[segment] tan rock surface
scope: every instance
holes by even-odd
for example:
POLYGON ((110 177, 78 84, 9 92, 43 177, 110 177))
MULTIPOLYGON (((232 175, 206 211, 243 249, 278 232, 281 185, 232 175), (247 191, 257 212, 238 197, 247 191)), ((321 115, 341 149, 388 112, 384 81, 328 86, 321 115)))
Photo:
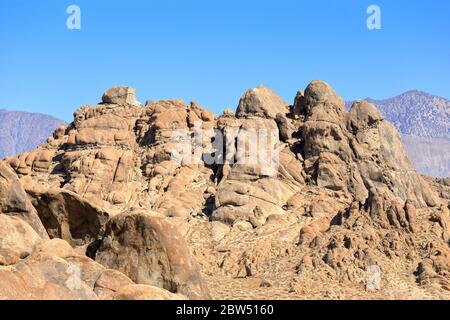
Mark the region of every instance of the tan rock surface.
POLYGON ((143 285, 139 286, 139 291, 132 287, 136 283, 118 271, 105 268, 88 257, 78 255, 73 251, 68 243, 59 239, 54 239, 39 243, 26 259, 20 260, 8 266, 0 265, 0 300, 109 300, 116 299, 116 295, 120 294, 122 300, 135 299, 137 294, 142 298, 149 300, 163 300, 176 298, 181 299, 186 299, 186 297, 172 294, 165 290, 143 285))
POLYGON ((12 216, 17 216, 29 224, 42 237, 48 237, 35 209, 28 198, 18 178, 10 167, 4 162, 0 161, 0 214, 6 214, 12 216))
POLYGON ((253 116, 257 116, 265 118, 270 118, 275 119, 278 113, 286 114, 288 111, 287 104, 282 101, 282 99, 269 89, 263 86, 259 86, 259 87, 251 89, 242 96, 237 109, 236 114, 237 117, 253 116))
POLYGON ((109 268, 117 269, 127 275, 137 283, 160 287, 175 293, 181 293, 192 299, 204 299, 209 297, 206 286, 201 278, 199 267, 190 254, 183 238, 173 226, 163 218, 149 216, 145 214, 122 214, 111 219, 107 224, 105 236, 96 255, 96 261, 109 268))
POLYGON ((156 287, 140 285, 131 285, 123 288, 118 292, 114 295, 113 300, 186 300, 185 296, 178 294, 174 294, 160 288, 156 287))
POLYGON ((42 239, 29 225, 18 217, 1 214, 0 217, 0 265, 9 265, 14 264, 20 260, 18 259, 23 259, 30 255, 34 248, 42 239))
POLYGON ((323 81, 313 81, 304 92, 299 91, 292 106, 288 107, 275 93, 263 87, 250 90, 241 98, 236 114, 228 110, 218 118, 195 103, 187 105, 182 100, 165 100, 138 105, 131 88, 120 87, 109 90, 98 105, 81 107, 68 127, 58 129, 46 145, 0 163, 0 219, 4 222, 0 229, 19 241, 1 254, 0 278, 7 283, 0 291, 0 298, 137 299, 229 298, 236 299, 449 299, 449 214, 446 182, 421 177, 412 167, 398 134, 374 106, 364 101, 357 101, 347 113, 342 99, 323 81), (70 291, 65 284, 68 279, 67 268, 80 269, 80 290, 70 291), (264 156, 252 163, 250 148, 257 145, 264 156), (263 130, 271 138, 264 141, 250 133, 263 130), (193 138, 197 143, 194 150, 179 148, 193 145, 193 138), (210 163, 211 157, 224 161, 210 163))

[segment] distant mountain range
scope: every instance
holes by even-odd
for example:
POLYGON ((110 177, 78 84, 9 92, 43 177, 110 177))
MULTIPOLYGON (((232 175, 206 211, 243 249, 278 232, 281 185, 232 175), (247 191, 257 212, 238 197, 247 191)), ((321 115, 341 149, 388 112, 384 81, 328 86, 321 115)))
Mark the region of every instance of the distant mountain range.
POLYGON ((46 142, 47 138, 52 135, 53 131, 58 127, 64 123, 64 121, 58 119, 47 115, 34 113, 11 111, 0 109, 0 160, 9 155, 16 155, 24 152, 33 150, 39 145, 46 142))
MULTIPOLYGON (((369 98, 365 99, 378 107, 383 113, 386 119, 393 123, 402 135, 402 138, 410 158, 419 172, 429 176, 450 177, 450 100, 432 95, 421 91, 412 90, 395 97, 383 100, 377 100, 369 98)), ((347 102, 347 109, 351 107, 352 102, 347 102)))
POLYGON ((450 139, 450 101, 427 93, 414 90, 416 91, 409 91, 399 96, 384 100, 379 100, 367 99, 372 103, 378 106, 384 113, 386 118, 393 123, 402 134, 413 135, 428 138, 443 138, 450 139))

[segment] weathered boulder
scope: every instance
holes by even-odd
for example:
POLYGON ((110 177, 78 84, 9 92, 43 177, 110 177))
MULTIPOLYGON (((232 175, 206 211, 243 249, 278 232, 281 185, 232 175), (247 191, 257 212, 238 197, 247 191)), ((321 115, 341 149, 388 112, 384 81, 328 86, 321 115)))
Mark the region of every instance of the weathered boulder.
POLYGON ((187 297, 180 294, 175 294, 163 289, 157 287, 144 285, 133 284, 125 287, 121 289, 113 296, 113 300, 187 300, 187 297))
POLYGON ((213 170, 205 165, 200 154, 196 151, 197 147, 202 147, 206 150, 211 143, 211 139, 208 135, 214 136, 215 115, 210 112, 201 108, 196 103, 186 106, 182 100, 167 100, 149 103, 146 112, 149 118, 144 118, 139 121, 139 144, 144 148, 150 147, 142 161, 142 167, 145 168, 144 175, 147 180, 148 196, 150 200, 149 208, 166 216, 187 218, 191 216, 202 215, 207 206, 204 196, 207 189, 212 183, 213 170), (201 135, 201 141, 197 141, 193 148, 185 148, 192 145, 191 137, 197 134, 201 135))
POLYGON ((74 193, 63 189, 54 189, 42 194, 37 194, 33 195, 33 199, 40 218, 44 226, 51 238, 59 238, 65 240, 74 246, 80 246, 101 239, 104 231, 104 226, 109 217, 108 213, 74 193))
POLYGON ((294 192, 294 185, 301 183, 302 178, 300 172, 294 172, 302 167, 292 164, 293 155, 288 152, 281 152, 285 147, 280 145, 277 123, 271 119, 254 118, 250 119, 242 119, 224 118, 218 124, 222 131, 225 142, 225 160, 221 170, 222 177, 215 196, 215 209, 212 215, 213 219, 232 224, 238 221, 248 221, 255 227, 263 225, 270 214, 284 214, 283 206, 294 192), (280 179, 283 175, 285 179, 280 179))
POLYGON ((347 127, 353 136, 350 143, 362 178, 366 187, 374 192, 375 189, 385 189, 389 188, 393 195, 401 199, 405 202, 408 200, 414 205, 418 207, 435 206, 439 203, 438 197, 420 175, 414 170, 412 165, 408 158, 400 137, 397 131, 391 124, 384 120, 379 111, 372 105, 363 101, 357 101, 353 105, 346 117, 347 127))
POLYGON ((102 101, 104 103, 123 105, 125 104, 134 105, 139 105, 139 104, 136 99, 135 94, 135 89, 130 87, 121 86, 117 86, 108 90, 103 94, 102 101))
POLYGON ((37 299, 42 300, 96 300, 97 296, 92 291, 89 286, 78 278, 78 270, 72 265, 61 258, 44 255, 37 255, 25 260, 23 260, 12 266, 6 267, 0 267, 0 280, 2 284, 0 287, 0 300, 8 299, 9 300, 33 300, 37 299))
POLYGON ((237 117, 256 116, 266 118, 270 118, 275 119, 278 113, 286 114, 289 112, 287 104, 282 101, 282 99, 269 89, 263 86, 259 86, 259 87, 251 89, 242 96, 237 109, 236 114, 237 117))
POLYGON ((18 178, 11 168, 4 162, 0 160, 0 214, 5 214, 11 216, 16 216, 20 218, 30 225, 36 232, 40 236, 44 238, 49 238, 36 212, 23 188, 23 187, 18 178))
POLYGON ((95 294, 102 300, 112 300, 118 291, 130 285, 134 285, 134 282, 122 273, 116 270, 108 269, 102 272, 95 282, 94 289, 95 294))
POLYGON ((96 255, 96 261, 109 268, 121 271, 137 283, 160 287, 175 293, 181 293, 192 299, 204 299, 209 298, 208 290, 201 276, 200 270, 196 262, 191 256, 184 240, 173 225, 164 218, 153 217, 142 213, 136 214, 122 214, 113 218, 107 223, 105 236, 96 255))
POLYGON ((305 114, 305 123, 302 130, 304 142, 304 146, 305 160, 311 157, 316 157, 322 152, 336 153, 342 160, 346 161, 350 158, 351 151, 349 147, 344 125, 345 113, 345 109, 343 99, 338 97, 331 87, 327 84, 321 81, 313 81, 305 90, 304 104, 305 114))
POLYGON ((439 246, 432 247, 428 256, 421 262, 420 262, 416 271, 417 281, 422 285, 436 285, 450 292, 450 250, 448 246, 441 246, 437 245, 439 246))
MULTIPOLYGON (((22 239, 15 239, 18 241, 11 241, 17 230, 27 229, 25 222, 17 218, 0 215, 0 233, 12 224, 21 223, 14 229, 8 229, 12 233, 2 237, 3 247, 27 256, 26 259, 18 260, 5 266, 2 259, 4 250, 0 248, 0 300, 114 300, 118 294, 122 300, 131 299, 163 300, 176 298, 185 300, 185 297, 172 294, 165 290, 142 285, 137 288, 129 287, 136 285, 133 281, 118 271, 106 268, 85 256, 78 255, 66 241, 60 239, 42 240, 35 235, 24 234, 22 239), (5 217, 12 220, 5 223, 5 217)), ((34 233, 33 229, 28 226, 28 233, 34 233)))
POLYGON ((131 146, 135 143, 133 134, 129 129, 127 121, 113 114, 107 114, 97 117, 88 119, 83 122, 78 129, 78 131, 74 137, 76 145, 104 145, 127 146, 131 146))
POLYGON ((335 191, 340 192, 342 197, 348 198, 348 202, 351 203, 351 196, 355 197, 362 202, 367 198, 367 192, 360 177, 359 170, 353 160, 352 151, 349 141, 350 136, 347 131, 345 125, 345 111, 343 99, 339 98, 329 85, 321 81, 314 81, 306 88, 300 109, 304 113, 305 121, 301 129, 306 172, 310 177, 310 179, 316 182, 318 186, 335 191))
POLYGON ((0 265, 7 265, 14 264, 21 259, 28 257, 33 250, 35 245, 42 241, 41 237, 23 220, 17 217, 0 214, 0 265))
POLYGON ((105 206, 106 202, 122 206, 133 200, 133 191, 138 187, 130 183, 130 176, 133 172, 134 157, 132 151, 126 151, 110 147, 102 147, 92 150, 74 151, 65 153, 62 159, 62 165, 66 171, 70 173, 69 179, 63 188, 73 192, 101 206, 105 206))
POLYGON ((53 256, 65 259, 65 258, 76 255, 76 252, 67 241, 57 238, 39 242, 34 248, 33 254, 53 256))
POLYGON ((304 118, 306 114, 305 105, 304 91, 298 91, 296 95, 294 100, 294 104, 291 109, 291 116, 295 118, 303 117, 304 118))
POLYGON ((372 127, 376 126, 378 122, 384 120, 384 118, 380 111, 373 105, 368 102, 364 100, 360 100, 355 102, 346 117, 347 121, 347 128, 355 135, 359 132, 372 127))

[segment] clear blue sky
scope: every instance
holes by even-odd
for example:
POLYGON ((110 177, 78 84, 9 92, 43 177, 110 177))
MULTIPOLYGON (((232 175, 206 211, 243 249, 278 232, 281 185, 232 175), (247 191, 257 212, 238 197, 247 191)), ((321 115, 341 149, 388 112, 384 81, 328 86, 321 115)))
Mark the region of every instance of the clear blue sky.
POLYGON ((139 101, 182 97, 186 102, 194 100, 219 114, 226 107, 235 108, 242 93, 248 88, 263 84, 273 89, 287 101, 291 103, 297 90, 302 89, 314 78, 328 81, 344 99, 371 97, 384 98, 399 94, 410 89, 417 89, 450 98, 450 0, 339 0, 317 0, 313 1, 285 0, 272 1, 258 0, 198 0, 184 1, 162 0, 109 0, 0 0, 0 108, 47 113, 68 121, 72 120, 72 112, 81 105, 97 103, 106 89, 119 84, 136 87, 139 101), (382 30, 369 31, 366 26, 366 9, 371 4, 380 5, 382 12, 382 30), (81 7, 82 21, 81 30, 67 30, 66 25, 66 9, 71 3, 81 7))

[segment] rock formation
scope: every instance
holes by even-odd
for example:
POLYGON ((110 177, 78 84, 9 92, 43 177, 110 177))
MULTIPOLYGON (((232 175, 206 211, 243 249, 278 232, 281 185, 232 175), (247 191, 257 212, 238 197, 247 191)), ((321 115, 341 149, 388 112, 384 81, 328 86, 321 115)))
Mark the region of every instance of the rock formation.
POLYGON ((133 280, 139 283, 157 286, 173 292, 179 292, 193 299, 205 299, 209 297, 208 291, 201 277, 199 268, 196 262, 191 256, 183 238, 173 225, 159 217, 153 217, 145 213, 139 214, 121 214, 111 219, 108 223, 104 237, 94 259, 104 265, 119 270, 128 275, 133 280))
POLYGON ((55 131, 48 143, 31 152, 8 158, 0 165, 0 240, 0 278, 9 290, 0 290, 0 298, 137 299, 277 298, 375 298, 448 297, 450 287, 449 210, 442 184, 426 180, 413 169, 396 130, 373 105, 365 101, 356 101, 348 113, 342 99, 324 82, 314 81, 303 91, 298 91, 292 107, 264 86, 249 90, 241 98, 236 113, 228 110, 218 117, 193 102, 187 105, 181 100, 148 101, 144 107, 135 100, 134 89, 116 86, 105 93, 100 104, 78 108, 71 124, 55 131), (80 271, 81 276, 68 279, 67 269, 80 271), (76 290, 66 284, 77 280, 76 290), (52 290, 41 292, 46 285, 52 290))
MULTIPOLYGON (((450 176, 450 101, 447 99, 416 90, 412 90, 395 97, 383 100, 377 100, 368 98, 367 101, 373 104, 381 111, 385 118, 395 126, 401 135, 409 156, 415 167, 420 173, 436 177, 441 177, 445 178, 450 176)), ((353 102, 346 102, 348 110, 353 102)))

